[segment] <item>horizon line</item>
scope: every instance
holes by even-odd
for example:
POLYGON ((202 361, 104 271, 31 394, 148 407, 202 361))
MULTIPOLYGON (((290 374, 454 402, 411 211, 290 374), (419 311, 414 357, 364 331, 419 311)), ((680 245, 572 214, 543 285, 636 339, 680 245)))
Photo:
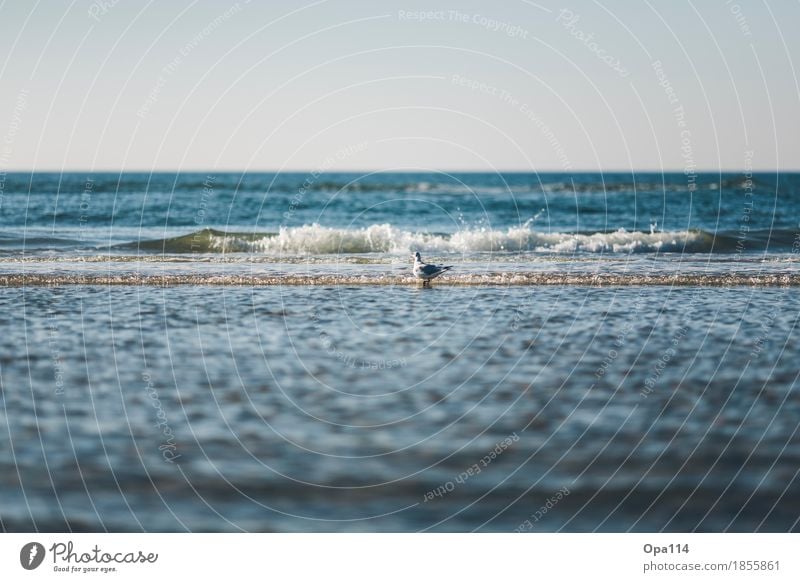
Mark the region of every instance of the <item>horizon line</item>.
POLYGON ((103 174, 139 173, 144 174, 171 173, 225 173, 236 174, 240 173, 267 174, 310 174, 316 172, 322 174, 371 174, 382 173, 411 174, 415 173, 438 174, 623 174, 638 173, 661 174, 692 174, 744 173, 761 174, 800 173, 800 167, 786 169, 768 168, 764 169, 748 168, 736 168, 696 169, 689 173, 684 169, 568 169, 545 169, 541 170, 523 169, 504 169, 490 170, 468 169, 400 169, 349 169, 332 170, 310 169, 233 169, 193 168, 177 169, 171 168, 161 169, 97 169, 93 170, 84 168, 72 169, 18 169, 0 169, 0 175, 41 173, 62 174, 70 173, 103 174))

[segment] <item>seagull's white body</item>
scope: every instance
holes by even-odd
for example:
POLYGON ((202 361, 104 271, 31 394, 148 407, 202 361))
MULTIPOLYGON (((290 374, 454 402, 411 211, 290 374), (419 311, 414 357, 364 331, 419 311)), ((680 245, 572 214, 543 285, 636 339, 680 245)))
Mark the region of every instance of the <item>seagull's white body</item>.
POLYGON ((448 270, 452 268, 452 266, 442 266, 424 263, 419 252, 414 253, 414 261, 413 272, 414 276, 423 281, 423 286, 428 286, 431 280, 437 277, 448 270))

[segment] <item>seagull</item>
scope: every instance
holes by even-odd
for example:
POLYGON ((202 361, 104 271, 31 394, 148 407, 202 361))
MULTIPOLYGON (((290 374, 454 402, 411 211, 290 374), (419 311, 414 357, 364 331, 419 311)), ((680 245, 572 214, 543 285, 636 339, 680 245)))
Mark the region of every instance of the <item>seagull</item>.
POLYGON ((437 277, 446 271, 452 268, 452 266, 442 266, 424 263, 419 252, 415 252, 413 256, 414 260, 413 273, 417 278, 423 280, 423 287, 429 287, 431 280, 437 277))

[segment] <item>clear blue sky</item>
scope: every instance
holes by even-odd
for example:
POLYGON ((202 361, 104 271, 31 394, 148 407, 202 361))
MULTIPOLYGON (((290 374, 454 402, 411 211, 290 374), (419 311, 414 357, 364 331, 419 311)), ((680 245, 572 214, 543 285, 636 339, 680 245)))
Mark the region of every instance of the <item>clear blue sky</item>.
POLYGON ((208 169, 305 170, 328 166, 331 170, 378 169, 516 170, 743 169, 800 169, 800 87, 794 61, 800 59, 800 4, 796 1, 573 1, 561 2, 493 1, 291 1, 249 2, 99 0, 70 2, 6 0, 0 8, 0 170, 203 170, 208 169))

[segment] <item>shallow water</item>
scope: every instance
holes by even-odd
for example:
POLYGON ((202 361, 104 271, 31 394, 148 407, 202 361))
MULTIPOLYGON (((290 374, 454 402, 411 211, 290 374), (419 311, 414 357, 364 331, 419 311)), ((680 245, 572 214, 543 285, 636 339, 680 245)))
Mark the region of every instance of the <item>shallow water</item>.
MULTIPOLYGON (((54 256, 38 255, 0 258, 0 284, 8 286, 41 285, 130 285, 169 286, 177 285, 250 286, 324 285, 417 286, 420 282, 412 277, 410 257, 379 254, 312 255, 285 257, 270 255, 174 255, 136 256, 122 255, 54 256)), ((792 252, 750 256, 710 255, 699 253, 595 256, 583 254, 566 256, 538 253, 471 253, 467 256, 456 257, 445 255, 426 257, 427 261, 451 263, 455 268, 436 281, 437 286, 579 285, 604 286, 800 286, 800 254, 792 252)))
POLYGON ((2 405, 0 412, 0 515, 4 530, 221 531, 594 531, 778 531, 797 530, 800 501, 800 403, 796 347, 800 292, 796 288, 439 286, 429 289, 401 286, 142 287, 142 286, 7 287, 0 296, 2 405))

